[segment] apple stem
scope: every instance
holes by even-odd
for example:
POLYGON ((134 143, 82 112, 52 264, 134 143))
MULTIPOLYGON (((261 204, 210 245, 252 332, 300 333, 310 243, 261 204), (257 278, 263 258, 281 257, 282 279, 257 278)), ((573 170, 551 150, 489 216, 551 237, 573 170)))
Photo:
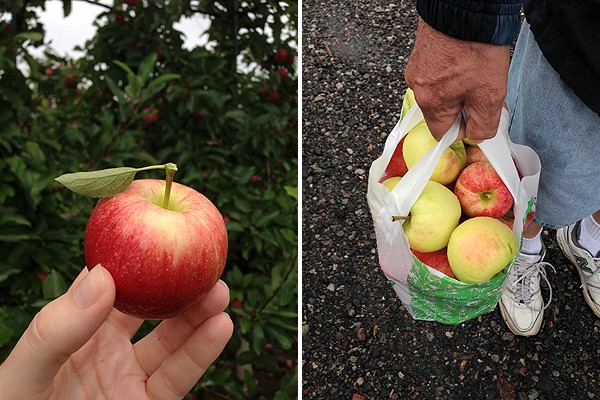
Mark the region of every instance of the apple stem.
POLYGON ((391 218, 392 222, 399 221, 401 221, 406 220, 410 218, 409 216, 392 216, 391 218))
POLYGON ((171 189, 175 172, 177 171, 177 166, 173 163, 168 163, 164 165, 166 172, 166 181, 164 198, 163 203, 163 208, 168 209, 169 202, 171 189))

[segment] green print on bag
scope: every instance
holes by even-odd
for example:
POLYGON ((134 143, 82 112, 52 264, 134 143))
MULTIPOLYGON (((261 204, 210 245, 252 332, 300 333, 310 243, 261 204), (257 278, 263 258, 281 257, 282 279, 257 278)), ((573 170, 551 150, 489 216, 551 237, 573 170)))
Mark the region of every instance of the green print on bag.
POLYGON ((427 266, 421 262, 413 255, 414 264, 408 277, 407 282, 415 318, 420 319, 432 319, 445 324, 458 324, 493 310, 502 295, 503 287, 507 272, 512 264, 512 262, 500 273, 488 281, 480 284, 466 284, 445 276, 439 277, 431 273, 427 266))

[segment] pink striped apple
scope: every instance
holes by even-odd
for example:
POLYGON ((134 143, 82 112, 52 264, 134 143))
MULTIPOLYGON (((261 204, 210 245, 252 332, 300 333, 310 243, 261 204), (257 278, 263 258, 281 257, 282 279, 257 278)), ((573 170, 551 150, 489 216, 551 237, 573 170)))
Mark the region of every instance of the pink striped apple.
POLYGON ((482 216, 486 216, 494 218, 500 218, 506 214, 512 207, 514 200, 508 189, 498 174, 490 163, 486 161, 478 161, 469 165, 462 171, 457 180, 454 188, 454 192, 459 199, 463 213, 466 217, 482 216))
POLYGON ((170 191, 165 191, 165 181, 145 179, 136 180, 124 191, 114 196, 100 199, 92 213, 87 225, 84 241, 85 262, 90 270, 99 263, 110 272, 116 284, 116 295, 115 308, 127 314, 144 319, 164 319, 176 316, 207 294, 220 278, 226 262, 228 243, 224 220, 217 208, 204 196, 195 190, 174 182, 170 191))

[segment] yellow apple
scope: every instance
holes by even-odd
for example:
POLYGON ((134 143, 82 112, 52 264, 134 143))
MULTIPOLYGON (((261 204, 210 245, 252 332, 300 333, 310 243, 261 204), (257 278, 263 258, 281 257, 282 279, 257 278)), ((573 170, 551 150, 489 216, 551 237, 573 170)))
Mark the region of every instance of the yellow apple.
MULTIPOLYGON (((439 250, 447 246, 451 234, 458 225, 461 214, 460 203, 452 191, 439 183, 432 181, 428 181, 424 189, 411 208, 408 218, 403 225, 403 229, 408 239, 411 248, 420 252, 431 252, 439 250)), ((402 177, 394 177, 386 180, 382 183, 391 191, 402 177)))
POLYGON ((407 88, 403 100, 402 108, 401 112, 401 116, 404 117, 408 110, 416 104, 416 101, 414 96, 414 92, 409 88, 407 88))
POLYGON ((518 253, 519 245, 511 229, 504 223, 498 219, 487 217, 475 217, 466 220, 459 225, 452 233, 449 240, 447 254, 452 269, 458 280, 468 283, 482 283, 487 281, 505 268, 518 253))
MULTIPOLYGON (((438 182, 444 185, 450 184, 455 181, 466 164, 466 153, 464 145, 462 141, 457 141, 447 148, 443 153, 430 179, 430 180, 438 182)), ((403 146, 403 155, 406 163, 409 169, 430 149, 438 143, 434 138, 426 124, 418 124, 408 133, 403 146)))
POLYGON ((463 140, 465 144, 466 144, 473 147, 478 147, 478 144, 474 142, 470 139, 468 138, 464 138, 463 140))

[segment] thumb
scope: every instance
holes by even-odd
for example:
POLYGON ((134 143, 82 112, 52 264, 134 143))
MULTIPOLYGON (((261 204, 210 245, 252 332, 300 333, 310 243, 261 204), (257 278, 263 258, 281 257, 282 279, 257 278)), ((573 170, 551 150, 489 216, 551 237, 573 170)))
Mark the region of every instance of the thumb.
MULTIPOLYGON (((455 107, 450 107, 443 109, 437 108, 433 110, 422 108, 423 113, 427 126, 435 139, 439 141, 452 126, 456 120, 461 108, 459 105, 455 107)), ((461 137, 457 138, 461 140, 461 137)))
POLYGON ((498 103, 498 107, 489 107, 485 108, 472 106, 467 107, 469 116, 466 123, 466 136, 475 143, 477 143, 495 136, 499 125, 502 108, 502 103, 498 103))
POLYGON ((36 315, 8 358, 0 368, 0 391, 8 390, 10 400, 12 392, 15 398, 34 398, 47 392, 51 387, 53 380, 64 363, 91 338, 107 318, 112 309, 115 297, 115 286, 110 273, 99 265, 88 272, 85 268, 68 292, 47 305, 36 315))

